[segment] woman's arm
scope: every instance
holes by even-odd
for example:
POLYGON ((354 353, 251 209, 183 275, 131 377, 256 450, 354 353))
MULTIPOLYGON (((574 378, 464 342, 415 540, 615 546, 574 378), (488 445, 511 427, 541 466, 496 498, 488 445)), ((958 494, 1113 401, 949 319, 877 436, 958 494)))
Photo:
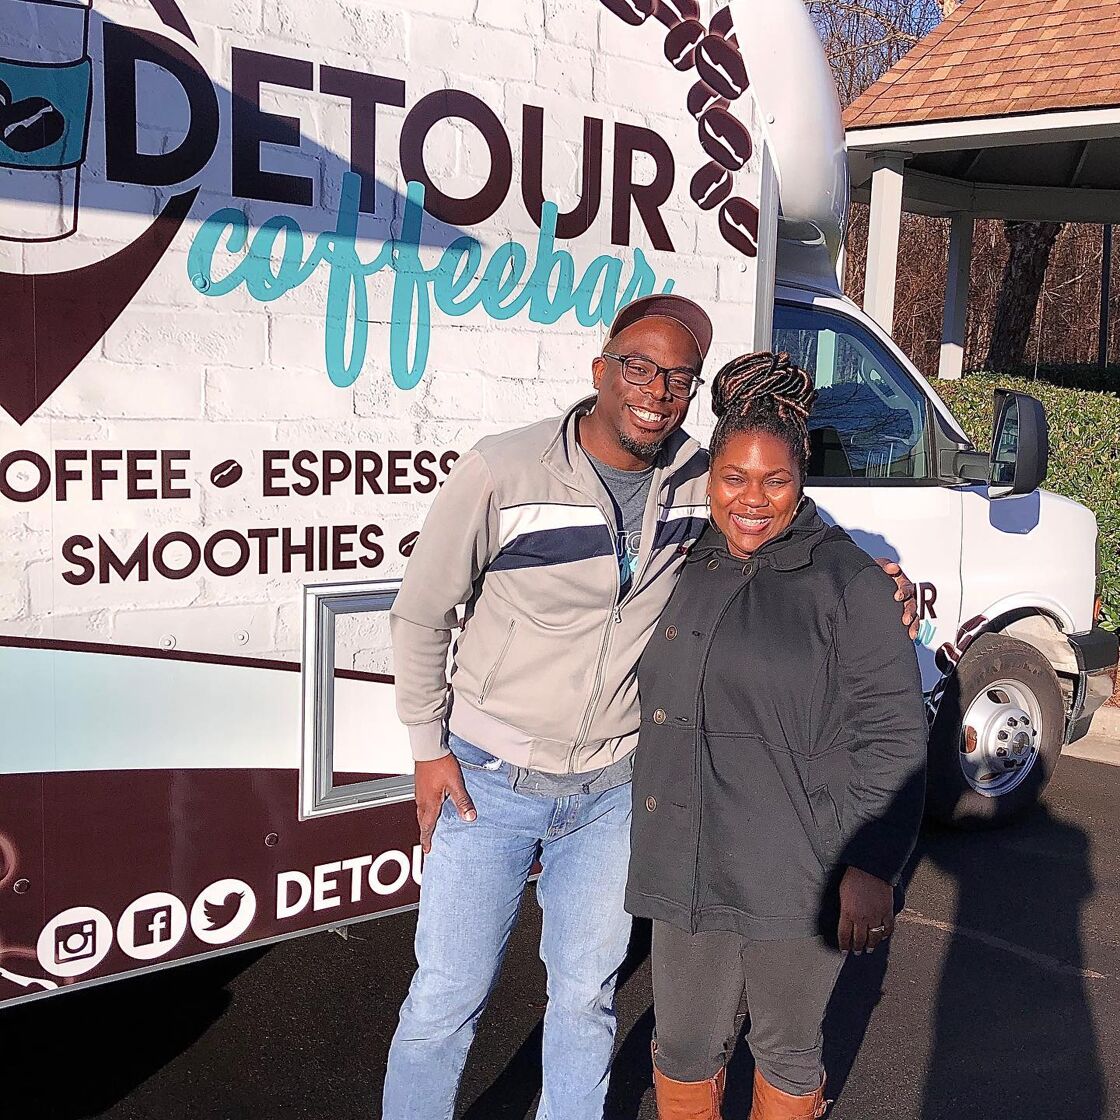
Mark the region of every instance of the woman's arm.
MULTIPOLYGON (((916 656, 912 643, 898 624, 894 582, 876 567, 862 570, 846 587, 837 612, 835 640, 844 723, 851 746, 853 769, 845 811, 845 832, 849 837, 839 861, 890 886, 896 884, 913 850, 923 813, 928 729, 916 656)), ((847 876, 841 900, 851 912, 861 900, 870 904, 866 881, 858 876, 847 876)), ((855 948, 861 948, 857 931, 855 948)))

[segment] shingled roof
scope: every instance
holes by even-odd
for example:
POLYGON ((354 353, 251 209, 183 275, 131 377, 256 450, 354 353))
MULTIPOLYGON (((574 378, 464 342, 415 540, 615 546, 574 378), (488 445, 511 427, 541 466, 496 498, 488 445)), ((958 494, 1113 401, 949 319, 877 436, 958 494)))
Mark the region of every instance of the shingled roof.
POLYGON ((1120 3, 1115 0, 967 0, 848 108, 843 119, 848 130, 928 122, 1120 106, 1120 3))

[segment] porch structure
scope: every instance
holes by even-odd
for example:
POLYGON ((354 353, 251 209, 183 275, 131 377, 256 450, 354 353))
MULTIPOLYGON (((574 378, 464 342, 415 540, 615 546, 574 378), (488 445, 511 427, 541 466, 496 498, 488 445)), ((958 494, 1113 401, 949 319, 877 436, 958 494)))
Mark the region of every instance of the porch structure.
POLYGON ((939 376, 958 379, 962 373, 973 229, 976 218, 1109 224, 1120 222, 1120 5, 1114 0, 967 0, 848 108, 844 115, 854 198, 871 202, 864 309, 889 331, 893 324, 900 225, 902 210, 952 219, 939 376))

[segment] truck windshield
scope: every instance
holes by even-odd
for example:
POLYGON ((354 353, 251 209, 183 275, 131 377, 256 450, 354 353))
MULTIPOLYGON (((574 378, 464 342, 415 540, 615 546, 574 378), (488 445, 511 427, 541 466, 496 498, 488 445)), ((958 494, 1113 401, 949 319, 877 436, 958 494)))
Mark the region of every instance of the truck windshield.
POLYGON ((817 479, 920 480, 930 478, 930 458, 927 445, 928 401, 901 366, 868 330, 846 316, 812 307, 778 303, 775 309, 774 349, 788 352, 796 363, 813 372, 819 397, 809 421, 811 443, 810 478, 817 479))

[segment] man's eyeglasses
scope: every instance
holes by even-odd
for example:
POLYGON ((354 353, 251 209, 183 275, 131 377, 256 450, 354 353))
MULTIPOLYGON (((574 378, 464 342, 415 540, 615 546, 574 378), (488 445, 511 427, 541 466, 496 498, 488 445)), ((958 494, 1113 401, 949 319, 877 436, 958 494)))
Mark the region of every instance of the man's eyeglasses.
POLYGON ((660 375, 664 378, 665 383, 671 395, 678 399, 689 400, 694 398, 703 380, 693 369, 686 367, 666 368, 641 355, 620 355, 604 351, 602 356, 620 362, 624 379, 631 384, 642 386, 649 385, 660 375))

